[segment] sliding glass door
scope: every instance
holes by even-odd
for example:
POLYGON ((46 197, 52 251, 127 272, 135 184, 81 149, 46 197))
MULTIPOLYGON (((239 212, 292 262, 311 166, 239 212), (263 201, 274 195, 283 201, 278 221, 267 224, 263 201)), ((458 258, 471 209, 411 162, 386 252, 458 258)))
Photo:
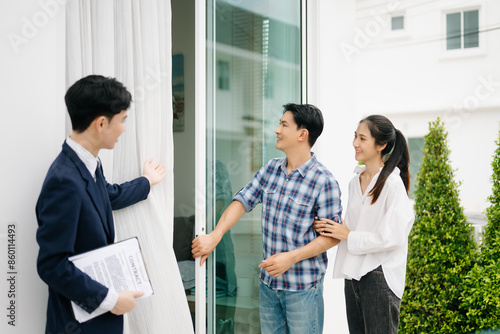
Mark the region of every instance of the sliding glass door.
MULTIPOLYGON (((211 0, 206 2, 206 67, 206 195, 206 227, 208 233, 213 229, 225 208, 230 204, 232 195, 250 181, 255 173, 269 160, 284 154, 275 149, 276 137, 274 131, 282 114, 284 103, 301 103, 303 99, 301 0, 264 0, 252 1, 230 0, 211 0)), ((261 209, 259 205, 255 210, 245 215, 230 232, 226 234, 207 263, 207 333, 260 333, 259 318, 259 266, 262 258, 261 209)))

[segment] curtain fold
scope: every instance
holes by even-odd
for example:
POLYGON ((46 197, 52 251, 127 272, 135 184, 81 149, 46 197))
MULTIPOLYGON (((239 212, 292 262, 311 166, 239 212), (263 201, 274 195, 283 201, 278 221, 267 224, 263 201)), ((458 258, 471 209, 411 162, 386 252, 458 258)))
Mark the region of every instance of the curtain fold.
POLYGON ((117 241, 138 235, 155 294, 138 302, 138 306, 129 314, 127 331, 131 333, 193 333, 192 322, 173 248, 173 144, 171 78, 171 19, 170 0, 70 0, 67 4, 67 86, 82 77, 91 74, 98 74, 117 77, 133 95, 133 103, 129 111, 125 131, 113 151, 100 152, 108 182, 119 183, 141 175, 143 163, 150 158, 165 164, 168 174, 161 183, 152 188, 147 200, 125 209, 114 212, 117 241))

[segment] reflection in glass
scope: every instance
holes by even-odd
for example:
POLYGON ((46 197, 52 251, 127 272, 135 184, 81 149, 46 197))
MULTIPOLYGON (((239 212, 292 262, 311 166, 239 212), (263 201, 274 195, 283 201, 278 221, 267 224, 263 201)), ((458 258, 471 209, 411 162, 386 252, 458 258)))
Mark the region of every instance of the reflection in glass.
POLYGON ((461 13, 453 13, 451 14, 447 14, 446 24, 447 28, 447 50, 456 49, 461 49, 461 13))
POLYGON ((404 29, 404 16, 395 16, 397 17, 392 17, 391 22, 391 29, 394 30, 400 30, 404 29))
MULTIPOLYGON (((283 105, 290 102, 301 103, 301 33, 299 0, 269 0, 249 1, 215 0, 208 2, 207 23, 208 38, 207 109, 207 224, 208 232, 212 229, 231 200, 232 194, 249 182, 257 171, 271 158, 282 156, 282 152, 275 149, 276 137, 274 131, 282 114, 283 105)), ((208 278, 208 333, 260 333, 258 276, 259 270, 258 266, 262 259, 262 242, 260 208, 245 215, 224 238, 217 248, 207 270, 208 278)))
POLYGON ((416 184, 416 177, 421 165, 421 161, 423 157, 423 149, 425 142, 424 137, 419 137, 415 138, 408 138, 408 144, 410 155, 410 163, 409 170, 411 179, 410 186, 409 195, 413 200, 416 184))
POLYGON ((479 21, 478 10, 464 12, 464 48, 479 47, 479 21))

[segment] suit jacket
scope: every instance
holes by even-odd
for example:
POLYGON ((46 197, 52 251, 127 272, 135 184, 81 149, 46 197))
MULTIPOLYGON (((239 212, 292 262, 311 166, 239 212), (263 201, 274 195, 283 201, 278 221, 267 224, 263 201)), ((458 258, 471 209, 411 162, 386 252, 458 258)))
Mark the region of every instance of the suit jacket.
POLYGON ((119 185, 111 185, 104 181, 100 190, 85 165, 68 145, 64 142, 62 151, 50 167, 43 185, 36 207, 38 226, 36 238, 40 248, 37 263, 38 274, 49 287, 46 334, 67 333, 103 333, 107 334, 123 333, 123 317, 114 315, 109 312, 82 324, 75 320, 71 307, 70 300, 74 301, 89 313, 95 310, 107 295, 108 289, 75 267, 68 259, 71 256, 95 249, 113 243, 115 236, 112 209, 120 209, 147 198, 150 188, 149 182, 144 176, 119 185), (108 197, 102 195, 105 185, 108 197))

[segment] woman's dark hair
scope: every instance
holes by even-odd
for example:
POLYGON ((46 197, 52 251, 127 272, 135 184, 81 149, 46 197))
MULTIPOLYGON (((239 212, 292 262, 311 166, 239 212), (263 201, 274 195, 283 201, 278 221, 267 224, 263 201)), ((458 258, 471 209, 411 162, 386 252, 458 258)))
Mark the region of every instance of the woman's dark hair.
POLYGON ((86 130, 97 117, 104 116, 111 120, 114 115, 118 114, 123 110, 129 109, 132 99, 131 95, 127 90, 122 83, 113 78, 109 78, 99 75, 90 75, 79 80, 68 89, 65 96, 65 101, 72 124, 72 129, 80 133, 86 130))
POLYGON ((297 125, 297 129, 307 129, 309 133, 308 140, 310 147, 314 145, 317 139, 323 131, 324 123, 323 117, 321 112, 316 106, 309 104, 296 104, 290 103, 283 106, 283 114, 289 111, 293 114, 294 120, 297 125))
POLYGON ((395 128, 391 121, 385 117, 380 115, 370 115, 359 122, 366 124, 370 131, 372 137, 374 137, 376 145, 382 145, 387 144, 381 153, 384 160, 384 166, 373 188, 370 192, 372 196, 371 204, 375 203, 381 192, 387 179, 397 166, 400 170, 400 176, 408 194, 409 188, 409 166, 410 158, 408 146, 405 138, 401 132, 395 128))

